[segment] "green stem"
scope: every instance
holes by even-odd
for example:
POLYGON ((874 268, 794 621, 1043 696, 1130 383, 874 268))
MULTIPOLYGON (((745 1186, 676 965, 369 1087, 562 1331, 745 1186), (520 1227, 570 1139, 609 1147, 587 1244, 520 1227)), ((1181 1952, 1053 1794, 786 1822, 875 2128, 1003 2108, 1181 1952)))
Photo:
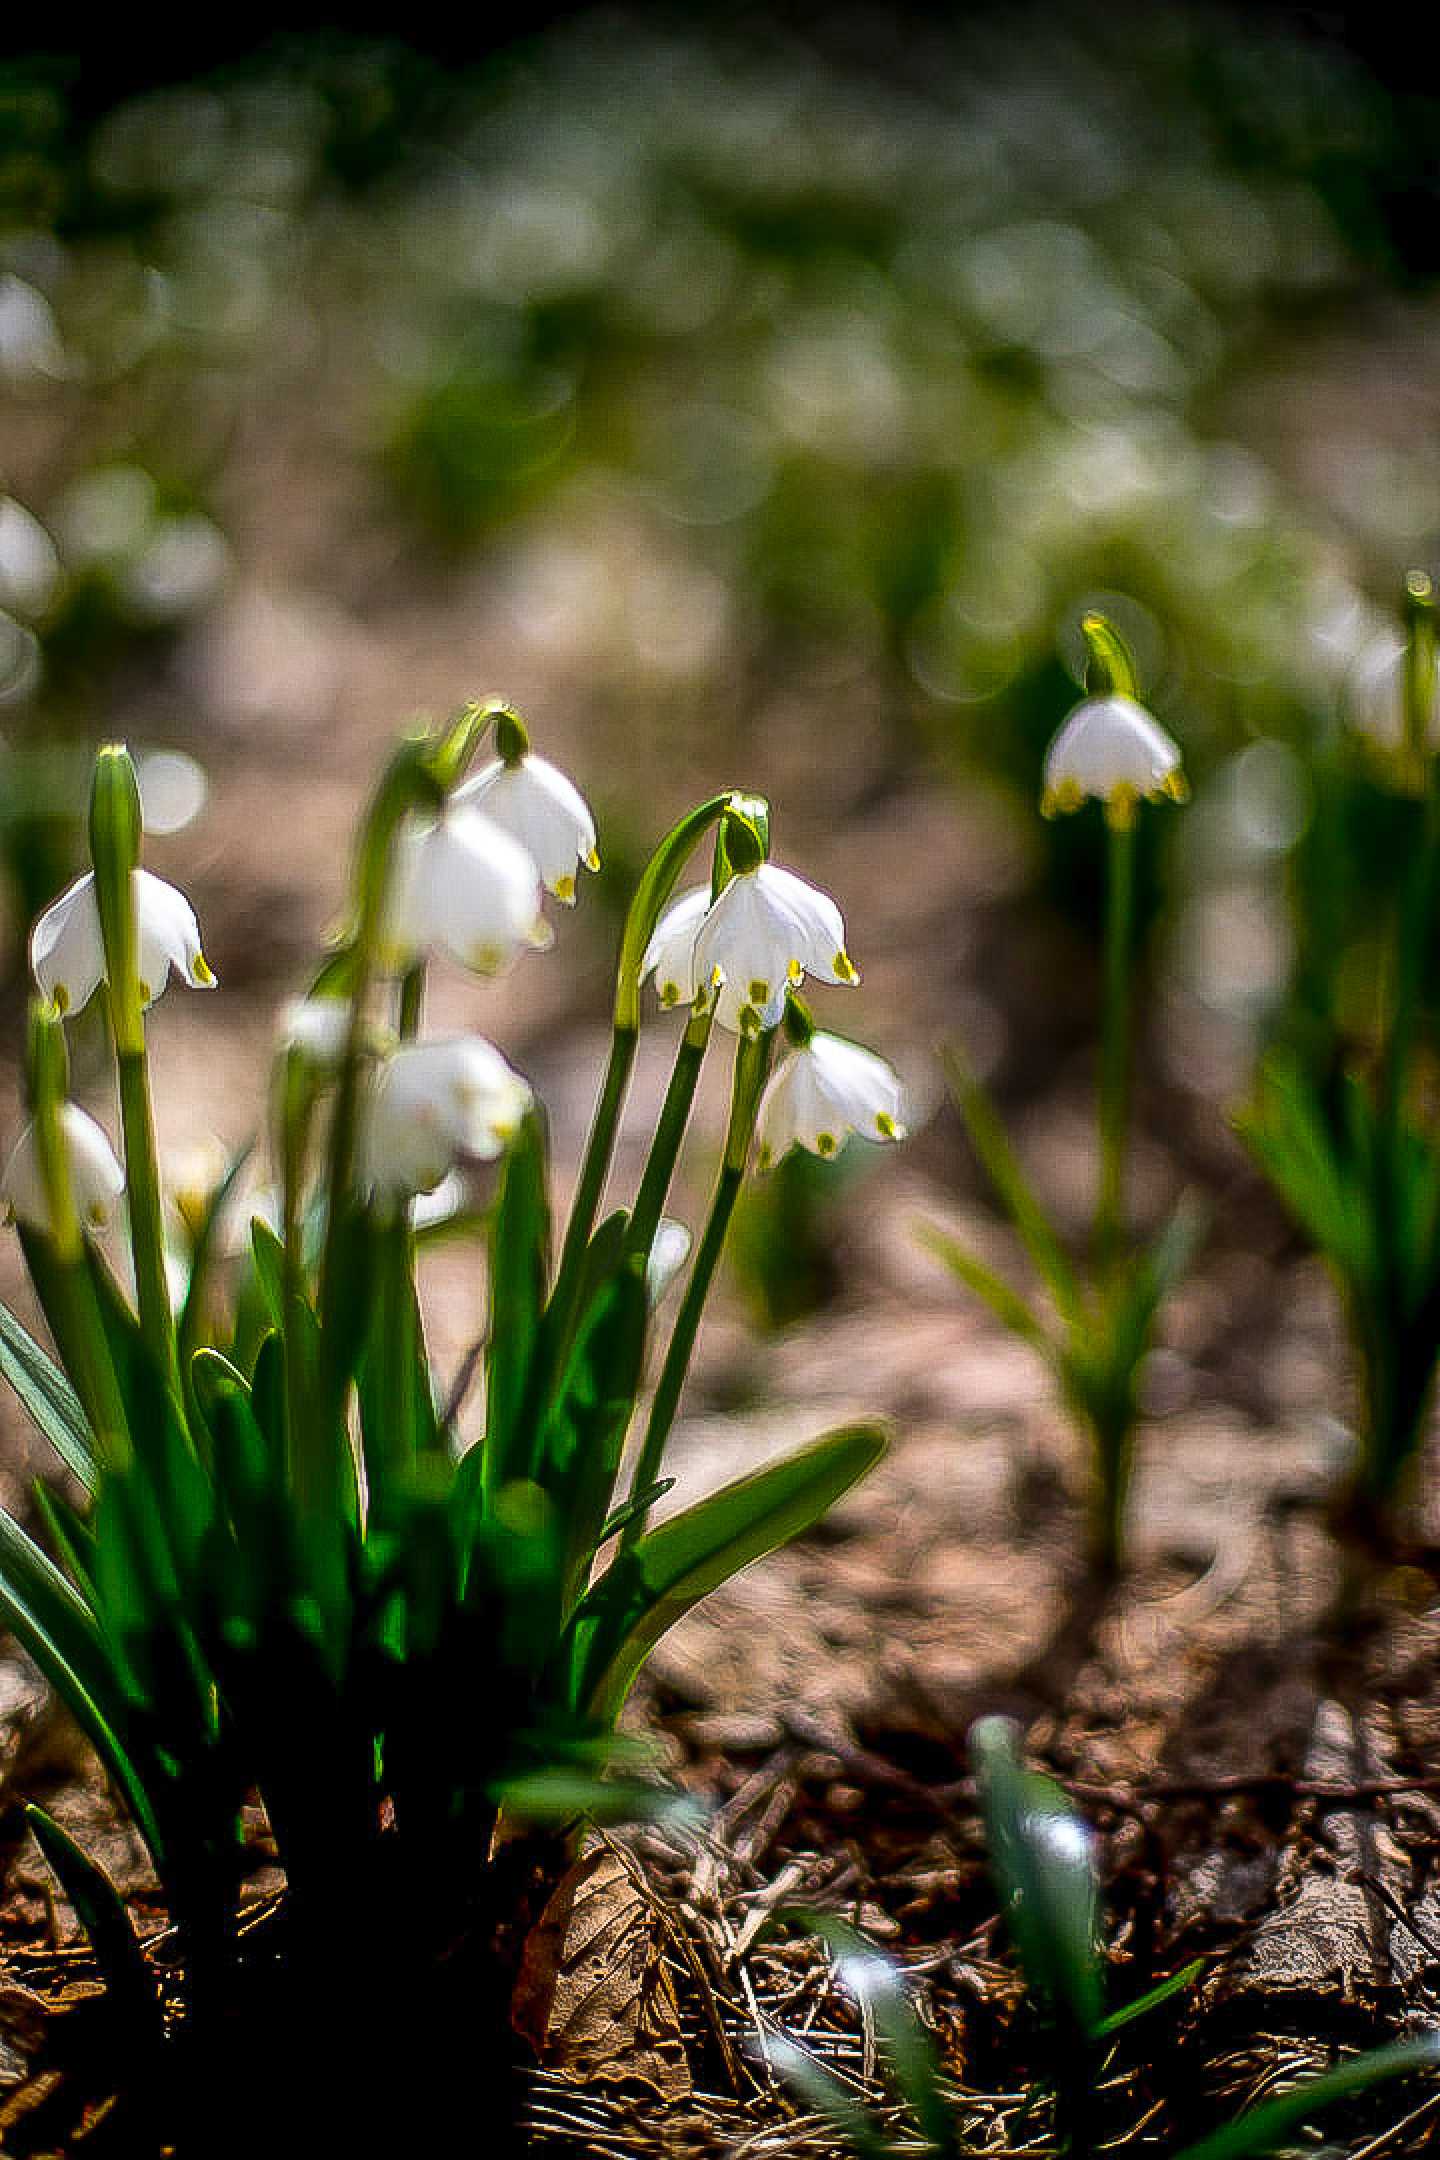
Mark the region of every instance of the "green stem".
POLYGON ((1109 828, 1107 912, 1105 930, 1102 1060, 1099 1115, 1100 1179, 1095 1231, 1096 1262, 1104 1268, 1114 1259, 1122 1231, 1129 1114, 1131 1042, 1132 955, 1135 890, 1135 830, 1132 824, 1113 823, 1109 828))
POLYGON ((117 1034, 116 1063, 127 1185, 127 1199, 140 1325, 143 1336, 163 1375, 173 1379, 176 1372, 175 1334, 166 1269, 159 1179, 147 1055, 142 1034, 139 1048, 122 1047, 117 1034))
MULTIPOLYGON (((736 1047, 730 1119, 723 1163, 660 1374, 630 1492, 631 1499, 652 1489, 658 1479, 665 1445, 671 1431, 688 1374, 695 1341, 745 1175, 761 1096, 770 1065, 775 1030, 769 1030, 757 1038, 741 1038, 736 1047)), ((629 1550, 642 1534, 648 1509, 633 1515, 621 1534, 620 1552, 629 1550)))
POLYGON ((408 971, 401 980, 398 1031, 401 1041, 412 1041, 418 1036, 422 1016, 426 981, 426 967, 423 960, 408 971))
POLYGON ((638 1047, 638 1028, 617 1023, 613 1031, 608 1061, 576 1188, 550 1306, 550 1338, 561 1355, 568 1335, 588 1244, 599 1208, 638 1047))
POLYGON ((631 1253, 648 1255, 660 1220, 692 1107, 712 1027, 712 1017, 709 1011, 693 1015, 681 1039, 667 1093, 635 1203, 628 1235, 631 1253))

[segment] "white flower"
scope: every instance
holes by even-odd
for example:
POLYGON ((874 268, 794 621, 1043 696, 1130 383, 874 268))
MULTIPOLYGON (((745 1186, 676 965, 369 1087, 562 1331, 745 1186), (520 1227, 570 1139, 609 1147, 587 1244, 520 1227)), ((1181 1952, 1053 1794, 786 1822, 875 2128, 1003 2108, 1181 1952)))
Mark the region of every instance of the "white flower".
POLYGON ((1139 800, 1167 796, 1181 802, 1188 794, 1177 744, 1145 708, 1129 697, 1113 694, 1084 700, 1073 709, 1052 741, 1045 761, 1042 809, 1045 815, 1078 809, 1088 795, 1102 800, 1113 823, 1128 824, 1139 800))
POLYGON ((295 997, 283 1008, 277 1033, 284 1049, 297 1051, 311 1064, 324 1073, 339 1067, 347 1043, 351 1014, 349 1000, 331 996, 295 997))
POLYGON ((827 982, 853 984, 860 979, 845 949, 844 922, 833 900, 792 873, 767 863, 733 877, 712 905, 706 888, 693 888, 670 906, 658 925, 644 959, 642 974, 654 973, 661 1002, 672 1005, 714 994, 717 1020, 734 1031, 778 1025, 788 988, 798 986, 808 972, 827 982))
POLYGON ((792 1049, 771 1078, 761 1103, 757 1122, 760 1169, 769 1169, 796 1144, 823 1157, 834 1157, 851 1131, 868 1140, 899 1140, 905 1136, 901 1080, 885 1060, 849 1040, 817 1030, 805 1045, 792 1049))
POLYGON ((457 790, 452 800, 456 805, 477 807, 526 849, 536 864, 545 887, 567 906, 575 902, 577 865, 583 863, 593 871, 599 868, 594 819, 587 803, 567 776, 551 763, 528 752, 512 763, 497 757, 457 790))
POLYGON ((430 952, 441 949, 470 971, 487 976, 501 972, 524 946, 545 947, 553 937, 541 914, 541 885, 536 865, 528 850, 481 811, 463 806, 450 809, 436 822, 405 830, 397 844, 383 947, 384 964, 395 970, 406 968, 430 952))
POLYGON ((515 1136, 532 1102, 531 1089, 492 1045, 480 1037, 468 1036, 402 1045, 381 1065, 371 1088, 363 1133, 362 1168, 364 1185, 379 1198, 390 1203, 434 1190, 457 1163, 494 1159, 515 1136))
MULTIPOLYGON (((30 940, 30 962, 37 985, 64 1012, 79 1011, 104 979, 104 948, 93 873, 86 873, 69 886, 36 921, 30 940)), ((197 919, 183 892, 145 870, 134 871, 138 942, 137 966, 142 1002, 148 1006, 164 991, 172 965, 192 988, 214 988, 216 979, 203 955, 197 919)))
POLYGON ((656 1229, 646 1264, 646 1288, 649 1305, 652 1311, 660 1305, 688 1260, 692 1244, 691 1234, 686 1226, 673 1218, 662 1217, 656 1229))
MULTIPOLYGON (((83 1227, 96 1230, 108 1224, 125 1186, 125 1174, 102 1127, 77 1105, 68 1102, 61 1105, 58 1116, 75 1208, 83 1227)), ((53 1235, 53 1224, 32 1123, 24 1129, 11 1154, 0 1185, 9 1214, 28 1226, 53 1235)))

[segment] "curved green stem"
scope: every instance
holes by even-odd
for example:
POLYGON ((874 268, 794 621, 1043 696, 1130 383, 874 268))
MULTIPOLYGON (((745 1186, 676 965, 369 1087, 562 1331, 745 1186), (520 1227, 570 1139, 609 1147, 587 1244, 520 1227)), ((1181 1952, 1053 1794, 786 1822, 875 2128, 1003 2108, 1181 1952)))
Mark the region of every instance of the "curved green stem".
MULTIPOLYGON (((757 1038, 741 1038, 736 1047, 730 1119, 723 1162, 700 1243, 694 1259, 657 1385, 630 1491, 631 1500, 652 1489, 658 1479, 664 1448, 673 1425, 689 1370, 695 1340, 744 1179, 760 1102, 771 1059, 775 1030, 768 1030, 757 1038)), ((621 1535, 620 1551, 628 1551, 642 1534, 648 1509, 633 1514, 621 1535)))
POLYGON ((648 1255, 657 1230, 692 1107, 712 1027, 711 1012, 694 1013, 682 1037, 660 1118, 637 1196, 629 1230, 629 1247, 632 1253, 648 1255))
POLYGON ((1099 1119, 1100 1141, 1100 1179, 1095 1231, 1096 1262, 1104 1268, 1114 1259, 1123 1226, 1124 1192, 1129 1117, 1133 924, 1135 887, 1135 829, 1131 823, 1112 823, 1109 828, 1107 913, 1105 931, 1103 1029, 1099 1119))

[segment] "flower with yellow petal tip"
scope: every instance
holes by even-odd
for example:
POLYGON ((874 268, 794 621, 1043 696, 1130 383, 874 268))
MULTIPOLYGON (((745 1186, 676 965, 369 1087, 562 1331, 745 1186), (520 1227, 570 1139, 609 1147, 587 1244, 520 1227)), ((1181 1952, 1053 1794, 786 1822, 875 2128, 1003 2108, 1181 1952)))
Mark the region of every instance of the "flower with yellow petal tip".
MULTIPOLYGON (((102 1127, 80 1107, 67 1101, 60 1106, 58 1119, 75 1209, 82 1227, 91 1232, 108 1225, 125 1187, 125 1174, 102 1127)), ((17 1141, 0 1182, 0 1190, 11 1216, 28 1227, 53 1236, 52 1216, 33 1125, 27 1125, 17 1141)))
POLYGON ((512 762, 497 757, 457 790, 452 800, 456 805, 476 807, 519 842, 534 860, 546 889, 567 906, 575 903, 577 866, 583 864, 592 871, 599 869, 594 819, 586 801, 566 775, 548 761, 528 751, 512 762))
MULTIPOLYGON (((37 919, 30 938, 30 961, 37 987, 63 1012, 78 1012, 88 1001, 105 976, 104 947, 93 872, 76 879, 37 919)), ((164 991, 172 967, 192 988, 214 988, 217 981, 203 954, 196 916, 183 892, 145 870, 134 871, 138 950, 137 969, 142 1000, 148 1006, 164 991)))
POLYGON ((403 970, 434 951, 443 951, 472 973, 488 976, 500 973, 525 947, 546 948, 554 938, 541 913, 541 884, 536 864, 526 848, 479 809, 463 806, 449 808, 439 820, 405 830, 397 843, 381 957, 386 968, 403 970))
POLYGON ((363 1184, 380 1202, 393 1205, 434 1190, 457 1164, 495 1159, 516 1135, 533 1102, 530 1086, 489 1042, 475 1035, 401 1045, 378 1067, 366 1106, 361 1153, 363 1184))
POLYGON ((693 888, 670 906, 658 925, 645 956, 643 973, 653 973, 662 1002, 671 1005, 713 997, 718 1022, 737 1033, 774 1027, 782 1016, 786 994, 809 974, 829 983, 855 984, 860 978, 846 951, 843 917, 832 898, 790 872, 763 862, 732 877, 712 904, 707 888, 693 888))
POLYGON ((1180 803, 1189 796, 1177 744, 1142 705, 1127 696, 1115 693, 1085 699, 1072 710, 1050 745, 1045 761, 1042 812, 1047 816, 1078 809, 1087 797, 1099 798, 1112 825, 1129 825, 1139 801, 1167 796, 1180 803))
POLYGON ((905 1136, 903 1089, 898 1076, 885 1059, 849 1040, 817 1030, 802 1044, 791 1049, 768 1083, 757 1118, 758 1157, 761 1170, 772 1168, 794 1145, 826 1158, 836 1156, 850 1132, 872 1141, 898 1141, 905 1136))

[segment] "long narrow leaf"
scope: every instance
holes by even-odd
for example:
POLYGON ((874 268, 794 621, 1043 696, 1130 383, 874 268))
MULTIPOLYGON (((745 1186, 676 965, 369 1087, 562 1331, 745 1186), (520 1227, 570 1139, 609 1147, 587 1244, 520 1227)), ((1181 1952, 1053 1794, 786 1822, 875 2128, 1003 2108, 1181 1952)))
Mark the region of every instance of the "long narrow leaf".
POLYGON ((1271 2152, 1294 2132, 1329 2107, 1397 2078, 1440 2067, 1440 2032, 1435 2031, 1368 2052, 1247 2111, 1231 2124, 1182 2150, 1176 2160, 1250 2160, 1250 2156, 1271 2152))
POLYGON ((89 1492, 94 1490, 98 1474, 94 1439, 81 1402, 64 1374, 4 1303, 0 1303, 0 1375, 9 1383, 36 1426, 74 1476, 89 1492))

